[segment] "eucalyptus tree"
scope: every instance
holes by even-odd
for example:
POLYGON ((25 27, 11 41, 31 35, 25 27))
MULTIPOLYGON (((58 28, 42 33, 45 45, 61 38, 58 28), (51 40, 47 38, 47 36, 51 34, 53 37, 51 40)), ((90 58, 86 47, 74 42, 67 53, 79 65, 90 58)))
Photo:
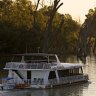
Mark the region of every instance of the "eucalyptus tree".
MULTIPOLYGON (((56 52, 59 54, 67 55, 70 54, 76 54, 77 43, 78 39, 78 33, 80 28, 80 24, 74 20, 72 19, 71 15, 67 14, 63 15, 62 14, 58 14, 58 16, 57 16, 59 20, 58 22, 54 22, 57 24, 55 24, 55 28, 53 29, 54 33, 53 31, 51 35, 51 41, 50 39, 51 45, 51 49, 50 47, 51 52, 57 53, 56 52)), ((55 18, 54 21, 56 21, 55 19, 57 18, 55 18)))
POLYGON ((50 35, 52 31, 52 23, 53 23, 53 19, 54 19, 54 17, 58 9, 63 5, 63 3, 60 3, 60 0, 54 0, 54 3, 51 9, 50 9, 50 15, 49 15, 49 18, 47 24, 46 23, 45 36, 44 36, 44 45, 43 45, 43 50, 42 50, 43 52, 48 52, 48 48, 49 48, 49 38, 50 38, 50 35), (60 3, 60 4, 59 4, 60 3))
POLYGON ((78 54, 77 54, 80 59, 85 63, 86 63, 86 58, 89 54, 90 55, 91 52, 93 51, 94 54, 96 54, 96 8, 94 9, 90 9, 88 14, 86 15, 86 19, 84 23, 83 23, 79 33, 78 49, 78 54))
POLYGON ((59 8, 64 4, 59 2, 61 1, 59 0, 54 0, 54 4, 51 6, 42 6, 42 8, 40 8, 38 7, 42 0, 37 0, 37 2, 35 6, 31 1, 27 0, 13 0, 15 1, 7 0, 2 0, 2 2, 0 2, 0 11, 2 11, 2 13, 0 13, 0 35, 0 54, 1 52, 10 53, 21 53, 26 51, 27 49, 29 53, 30 52, 37 52, 37 47, 41 49, 44 52, 52 52, 57 53, 55 52, 61 53, 68 52, 72 51, 73 52, 76 47, 76 41, 78 37, 78 32, 79 27, 78 23, 73 20, 71 16, 72 15, 66 14, 64 15, 57 12, 59 8), (10 3, 7 2, 11 1, 10 2, 10 3), (3 6, 7 5, 6 6, 6 7, 3 6), (6 1, 7 3, 4 2, 6 1), (9 8, 8 10, 6 9, 9 8))

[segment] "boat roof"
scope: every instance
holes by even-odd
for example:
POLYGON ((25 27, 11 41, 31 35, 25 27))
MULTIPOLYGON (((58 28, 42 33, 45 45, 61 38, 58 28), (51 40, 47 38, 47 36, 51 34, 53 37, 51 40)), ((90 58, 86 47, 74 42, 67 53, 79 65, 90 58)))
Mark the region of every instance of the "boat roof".
POLYGON ((84 65, 83 64, 75 63, 61 63, 55 66, 51 66, 51 69, 55 70, 53 69, 58 70, 66 69, 64 70, 69 69, 80 68, 84 65))
POLYGON ((83 64, 75 63, 61 63, 61 65, 65 68, 74 68, 72 67, 78 68, 83 66, 83 64))
POLYGON ((53 54, 43 53, 24 53, 22 54, 15 54, 12 56, 55 56, 57 54, 53 54))

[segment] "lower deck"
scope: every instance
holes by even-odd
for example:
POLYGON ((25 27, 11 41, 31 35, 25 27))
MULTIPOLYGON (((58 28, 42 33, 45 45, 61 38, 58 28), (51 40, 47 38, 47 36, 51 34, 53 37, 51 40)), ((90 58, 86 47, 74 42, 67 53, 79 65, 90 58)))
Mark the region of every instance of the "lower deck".
POLYGON ((44 84, 44 82, 40 83, 42 82, 39 82, 37 83, 30 80, 30 82, 25 83, 21 83, 15 84, 15 82, 11 83, 10 82, 4 83, 1 85, 0 84, 0 89, 12 89, 10 88, 15 89, 19 89, 32 88, 53 88, 55 86, 60 86, 66 84, 70 84, 78 82, 87 82, 88 80, 88 75, 77 75, 75 76, 62 77, 58 79, 60 80, 58 82, 57 78, 53 79, 50 79, 47 84, 44 84))

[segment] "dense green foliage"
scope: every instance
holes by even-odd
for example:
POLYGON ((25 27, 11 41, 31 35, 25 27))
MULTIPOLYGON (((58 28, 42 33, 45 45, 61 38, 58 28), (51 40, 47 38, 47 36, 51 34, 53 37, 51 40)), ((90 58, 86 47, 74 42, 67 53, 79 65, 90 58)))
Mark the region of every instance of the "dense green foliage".
MULTIPOLYGON (((36 6, 30 1, 28 0, 14 0, 16 1, 8 0, 4 0, 0 1, 0 54, 9 54, 18 53, 33 52, 37 52, 37 48, 38 50, 40 47, 40 52, 42 52, 42 48, 44 40, 44 35, 46 28, 47 22, 49 18, 50 11, 52 7, 50 6, 44 6, 40 9, 35 11, 36 6), (34 21, 34 15, 35 17, 35 24, 34 21)), ((48 52, 60 54, 66 55, 64 54, 72 54, 76 53, 78 37, 78 33, 80 28, 80 24, 72 19, 71 15, 67 14, 63 15, 57 12, 56 13, 56 14, 53 21, 52 28, 52 33, 51 31, 50 36, 48 52), (62 28, 59 30, 57 30, 62 18, 63 16, 64 22, 62 28)))

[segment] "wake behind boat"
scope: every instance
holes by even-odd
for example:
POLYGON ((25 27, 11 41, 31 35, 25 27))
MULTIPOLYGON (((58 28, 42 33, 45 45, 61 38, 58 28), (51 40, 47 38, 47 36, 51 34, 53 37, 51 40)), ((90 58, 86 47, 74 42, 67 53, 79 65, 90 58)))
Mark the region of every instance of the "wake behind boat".
POLYGON ((19 89, 30 88, 52 88, 52 87, 61 85, 65 84, 76 83, 74 82, 88 81, 88 75, 83 73, 83 66, 82 64, 62 63, 59 60, 59 59, 56 54, 37 53, 27 53, 23 54, 20 54, 14 55, 14 57, 11 62, 7 62, 5 68, 3 69, 8 70, 8 78, 3 80, 2 84, 0 84, 0 89, 15 89, 21 88, 19 89))

